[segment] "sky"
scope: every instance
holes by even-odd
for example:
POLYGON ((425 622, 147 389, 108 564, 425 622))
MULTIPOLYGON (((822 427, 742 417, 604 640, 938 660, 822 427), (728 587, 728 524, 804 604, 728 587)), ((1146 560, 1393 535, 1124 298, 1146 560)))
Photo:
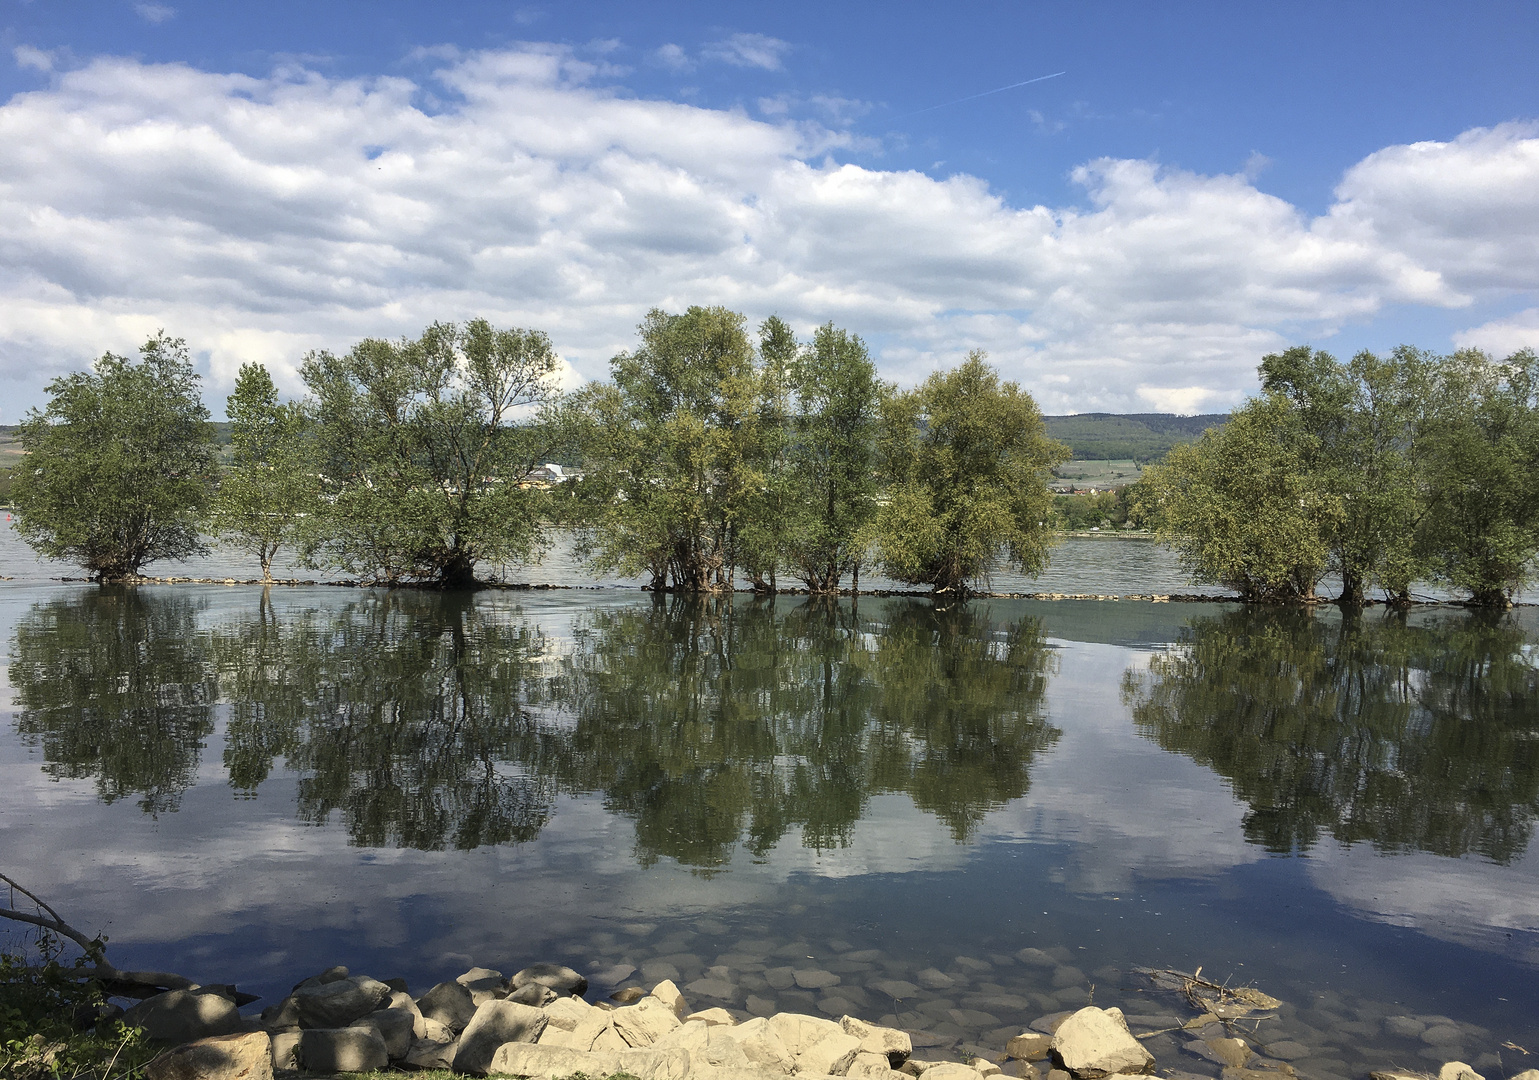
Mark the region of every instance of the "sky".
POLYGON ((1226 411, 1254 392, 1261 356, 1300 343, 1348 356, 1361 349, 1481 347, 1501 357, 1539 342, 1539 5, 1520 3, 736 3, 273 2, 258 4, 60 0, 0 0, 0 424, 47 402, 46 384, 106 351, 129 353, 160 327, 189 342, 216 416, 242 362, 263 362, 291 395, 304 354, 472 317, 546 330, 563 358, 567 385, 603 378, 648 309, 723 304, 758 322, 779 314, 804 335, 829 320, 864 337, 885 377, 907 387, 979 349, 1050 412, 1226 411))

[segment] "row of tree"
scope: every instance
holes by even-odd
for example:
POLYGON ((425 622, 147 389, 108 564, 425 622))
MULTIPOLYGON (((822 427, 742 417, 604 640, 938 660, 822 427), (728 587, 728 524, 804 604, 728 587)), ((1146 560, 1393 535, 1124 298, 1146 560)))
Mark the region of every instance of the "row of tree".
POLYGON ((1174 546, 1197 579, 1229 586, 1251 601, 1310 600, 1324 574, 1340 576, 1342 604, 1361 605, 1371 589, 1380 589, 1391 602, 1409 603, 1413 582, 1434 580, 1468 593, 1475 605, 1505 607, 1531 575, 1539 548, 1539 355, 1527 349, 1500 361, 1471 348, 1444 357, 1406 346, 1383 358, 1365 350, 1344 363, 1325 353, 1301 346, 1264 358, 1259 368, 1263 392, 1194 444, 1177 447, 1142 479, 1132 495, 1134 514, 1174 546))
POLYGON ((31 413, 18 434, 28 456, 14 486, 22 536, 44 555, 76 563, 103 581, 133 576, 148 561, 199 554, 207 532, 259 558, 266 578, 279 548, 290 547, 306 565, 383 581, 469 586, 481 565, 522 562, 540 553, 554 527, 572 528, 593 568, 647 575, 653 586, 695 593, 730 589, 741 571, 756 589, 773 592, 781 575, 797 578, 815 593, 833 593, 870 563, 898 580, 961 593, 1006 561, 1030 574, 1046 565, 1052 506, 1045 478, 1068 450, 1050 438, 1031 396, 999 378, 980 352, 904 393, 881 381, 862 339, 829 324, 802 343, 778 317, 763 322, 754 341, 742 314, 695 306, 681 314, 649 313, 636 348, 613 358, 611 381, 560 394, 556 353, 541 331, 496 329, 484 320, 431 326, 416 339, 362 341, 343 355, 315 352, 302 363, 306 399, 283 404, 265 367, 244 365, 229 403, 231 458, 221 466, 185 342, 157 333, 136 361, 112 354, 50 385, 47 409, 31 413), (584 478, 554 495, 526 482, 538 466, 562 453, 582 460, 584 478))

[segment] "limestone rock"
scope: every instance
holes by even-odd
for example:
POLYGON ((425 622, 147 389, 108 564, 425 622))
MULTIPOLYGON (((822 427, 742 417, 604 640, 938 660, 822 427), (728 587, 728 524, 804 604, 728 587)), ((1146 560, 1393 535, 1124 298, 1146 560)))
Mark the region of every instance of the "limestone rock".
POLYGON ((413 1017, 413 1038, 422 1038, 426 1036, 426 1019, 421 1013, 415 1001, 404 991, 393 990, 384 1007, 407 1012, 413 1017))
POLYGON ((1436 1024, 1429 1027, 1421 1033, 1419 1037, 1422 1042, 1435 1047, 1451 1046, 1456 1047, 1463 1041, 1464 1035, 1460 1029, 1452 1024, 1436 1024))
POLYGON ((1053 1035, 1036 1032, 1026 1032, 1012 1038, 1007 1042, 1006 1051, 1009 1056, 1023 1061, 1034 1062, 1046 1059, 1052 1050, 1053 1035))
POLYGON ((534 1043, 549 1020, 542 1010, 510 1001, 492 1000, 481 1004, 461 1034, 453 1064, 455 1072, 485 1075, 499 1047, 508 1043, 534 1043))
POLYGON ((1252 1054, 1252 1050, 1243 1039, 1229 1037, 1216 1037, 1203 1040, 1197 1040, 1186 1048, 1222 1066, 1243 1067, 1252 1054))
POLYGON ((179 990, 172 990, 145 999, 126 1011, 122 1019, 127 1026, 143 1028, 147 1037, 153 1040, 183 1043, 215 1036, 242 1033, 243 1023, 234 1002, 218 994, 179 990))
POLYGON ((1074 1014, 1074 1010, 1068 1010, 1045 1015, 1031 1022, 1029 1026, 1032 1030, 1052 1035, 1056 1034, 1058 1028, 1074 1014))
POLYGON ((999 1065, 985 1058, 979 1057, 973 1059, 972 1066, 979 1076, 988 1077, 1000 1075, 1003 1071, 999 1065))
POLYGON ((304 1028, 327 1029, 344 1028, 377 1009, 388 1000, 392 992, 387 985, 365 976, 356 976, 298 989, 295 996, 300 1026, 304 1028))
POLYGON ((684 1080, 691 1073, 691 1060, 688 1053, 680 1049, 631 1048, 615 1052, 619 1071, 637 1077, 641 1080, 684 1080))
POLYGON ((653 989, 650 996, 664 1004, 681 1020, 692 1011, 677 985, 671 980, 665 979, 657 984, 653 989))
POLYGON ((1310 1056, 1312 1052, 1311 1048, 1304 1044, 1293 1040, 1281 1040, 1273 1043, 1266 1044, 1263 1049, 1267 1056, 1281 1060, 1289 1061, 1310 1056))
POLYGON ((479 990, 492 990, 505 992, 509 988, 509 984, 500 971, 482 967, 475 967, 457 977, 455 981, 464 986, 473 993, 479 990))
POLYGON ((217 1036, 197 1040, 177 1047, 152 1060, 145 1068, 146 1080, 271 1080, 273 1073, 272 1040, 265 1031, 217 1036))
POLYGON ((699 1020, 711 1025, 723 1025, 730 1026, 736 1024, 736 1019, 725 1008, 714 1007, 692 1013, 682 1019, 686 1022, 699 1020))
POLYGON ((584 1052, 591 1050, 616 1049, 629 1045, 613 1029, 613 1014, 596 1009, 593 1013, 582 1021, 573 1030, 567 1044, 572 1048, 584 1052))
POLYGON ((404 1061, 408 1065, 417 1069, 447 1070, 451 1068, 458 1044, 454 1042, 441 1043, 426 1039, 419 1039, 414 1042, 404 1061))
POLYGON ((541 963, 532 965, 516 973, 511 980, 511 986, 515 991, 532 982, 542 984, 549 987, 559 995, 582 996, 588 990, 588 980, 572 968, 561 965, 541 963))
POLYGON ((857 1053, 844 1074, 850 1077, 862 1077, 871 1080, 885 1080, 892 1068, 884 1054, 861 1051, 857 1053))
POLYGON ((375 1011, 355 1023, 359 1025, 370 1024, 379 1032, 386 1046, 389 1058, 393 1061, 403 1059, 410 1050, 415 1037, 415 1030, 421 1017, 406 1009, 389 1008, 375 1011))
POLYGON ((861 1048, 861 1040, 837 1028, 831 1031, 796 1055, 797 1073, 813 1073, 840 1076, 845 1074, 861 1048))
POLYGON ((897 1000, 903 1000, 918 996, 920 992, 919 986, 914 983, 903 980, 886 979, 872 981, 866 984, 868 988, 875 990, 897 1000))
POLYGON ((1055 1033, 1054 1053, 1059 1063, 1080 1080, 1097 1080, 1119 1073, 1143 1073, 1152 1070, 1154 1058, 1129 1032, 1121 1012, 1087 1006, 1063 1021, 1055 1033))
POLYGON ((444 982, 436 985, 415 1002, 425 1018, 438 1021, 455 1032, 461 1032, 475 1014, 477 1008, 468 989, 456 982, 444 982))
POLYGON ((550 1026, 570 1032, 593 1012, 594 1007, 579 998, 573 997, 560 997, 543 1007, 550 1026))
POLYGON ((840 976, 822 969, 808 968, 793 971, 793 978, 797 986, 806 989, 819 990, 840 984, 842 980, 840 976))
POLYGON ((1528 1069, 1512 1076, 1509 1080, 1539 1080, 1539 1069, 1528 1069))
POLYGON ((423 1033, 419 1038, 429 1041, 442 1044, 453 1042, 457 1036, 455 1030, 437 1020, 424 1017, 422 1025, 423 1033))
POLYGON ((925 1070, 922 1075, 927 1080, 978 1080, 978 1073, 970 1066, 958 1063, 944 1062, 925 1070))
POLYGON ((297 999, 291 994, 278 1003, 263 1010, 260 1015, 264 1027, 270 1032, 286 1031, 299 1028, 299 1019, 297 999))
POLYGON ((1059 964, 1056 960, 1041 949, 1028 947, 1020 950, 1015 954, 1015 959, 1027 966, 1046 969, 1056 968, 1059 964))
POLYGON ((362 1072, 387 1068, 389 1061, 387 1049, 379 1033, 371 1027, 332 1029, 306 1029, 301 1034, 299 1056, 303 1068, 309 1072, 329 1073, 342 1072, 362 1072))
POLYGON ((783 1073, 789 1073, 795 1068, 796 1062, 795 1056, 787 1046, 770 1018, 757 1017, 738 1025, 713 1029, 712 1034, 723 1039, 729 1039, 740 1046, 751 1066, 769 1069, 783 1073))
POLYGON ((955 985, 955 980, 936 969, 932 967, 919 972, 914 979, 922 987, 929 989, 948 989, 955 985))
MULTIPOLYGON (((1370 1080, 1431 1080, 1425 1074, 1400 1070, 1383 1070, 1370 1072, 1370 1080)), ((1520 1080, 1517 1076, 1510 1080, 1520 1080)), ((1538 1078, 1539 1071, 1535 1071, 1538 1078)))
POLYGON ((1418 1038, 1427 1027, 1426 1023, 1409 1016, 1392 1016, 1384 1019, 1384 1029, 1389 1034, 1404 1038, 1418 1038))
POLYGON ((835 1032, 843 1033, 843 1029, 833 1021, 796 1013, 779 1013, 769 1018, 769 1023, 779 1036, 786 1050, 794 1057, 800 1058, 804 1050, 809 1049, 828 1034, 835 1032))
POLYGON ((644 1048, 681 1025, 681 1021, 674 1008, 660 998, 654 996, 643 999, 636 1004, 617 1009, 610 1015, 616 1032, 631 1047, 644 1048))
POLYGON ((1483 1076, 1475 1072, 1473 1067, 1461 1061, 1451 1061, 1442 1065, 1438 1075, 1438 1080, 1486 1080, 1483 1076))
POLYGON ((848 1034, 860 1040, 860 1052, 882 1055, 889 1062, 889 1068, 897 1068, 912 1054, 912 1042, 910 1036, 905 1032, 892 1028, 874 1025, 845 1014, 840 1021, 841 1028, 848 1034))
POLYGON ((529 1077, 586 1075, 590 1077, 601 1077, 617 1071, 617 1063, 613 1054, 597 1054, 570 1049, 521 1043, 510 1043, 498 1048, 490 1063, 488 1072, 493 1075, 529 1077))
MULTIPOLYGON (((531 982, 505 995, 504 999, 532 1007, 540 1008, 560 998, 556 991, 541 983, 531 982)), ((479 1006, 489 997, 473 993, 473 998, 479 1006)))
POLYGON ((296 1029, 292 1031, 281 1032, 271 1036, 271 1053, 274 1070, 297 1071, 301 1066, 298 1055, 302 1033, 296 1029))

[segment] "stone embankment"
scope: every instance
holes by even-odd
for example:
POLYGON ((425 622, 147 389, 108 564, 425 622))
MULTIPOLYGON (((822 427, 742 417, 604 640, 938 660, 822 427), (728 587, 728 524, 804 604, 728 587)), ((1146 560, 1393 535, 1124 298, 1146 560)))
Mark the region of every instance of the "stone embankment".
MULTIPOLYGON (((1034 1080, 1133 1080, 1156 1073, 1159 1064, 1143 1041, 1176 1033, 1186 1051, 1217 1068, 1220 1080, 1293 1080, 1301 1075, 1289 1061, 1307 1055, 1308 1048, 1285 1041, 1261 1044, 1254 1035, 1280 1002, 1250 988, 1231 989, 1172 972, 1148 972, 1157 986, 1175 979, 1198 1016, 1146 1031, 1149 1017, 1132 1025, 1120 1009, 1088 1006, 1038 1017, 1008 1040, 1003 1054, 966 1054, 961 1061, 916 1059, 911 1033, 846 1015, 835 1019, 789 1012, 755 1016, 717 1006, 694 1011, 673 981, 619 990, 607 1001, 587 1002, 588 979, 567 966, 538 963, 511 976, 478 966, 413 998, 402 980, 381 981, 336 967, 300 982, 286 998, 255 1016, 241 1016, 231 986, 170 991, 142 1001, 121 1016, 156 1041, 174 1045, 148 1066, 148 1080, 270 1080, 276 1074, 330 1074, 388 1069, 447 1070, 468 1076, 545 1078, 629 1076, 641 1080, 822 1080, 835 1076, 871 1080, 973 1080, 1003 1074, 1034 1080)), ((1450 1060, 1436 1074, 1436 1080, 1486 1080, 1468 1064, 1450 1060)), ((1371 1080, 1432 1080, 1431 1074, 1391 1069, 1373 1073, 1371 1080)), ((1171 1080, 1207 1080, 1207 1075, 1166 1066, 1158 1072, 1171 1080)), ((1539 1080, 1539 1070, 1528 1070, 1510 1080, 1539 1080)))

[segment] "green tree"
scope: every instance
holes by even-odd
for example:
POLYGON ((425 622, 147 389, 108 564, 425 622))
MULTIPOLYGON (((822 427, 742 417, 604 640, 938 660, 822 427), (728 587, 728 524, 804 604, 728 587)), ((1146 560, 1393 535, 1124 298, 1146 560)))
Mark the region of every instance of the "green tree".
POLYGON ((962 591, 983 578, 1004 559, 1027 574, 1039 573, 1048 561, 1052 499, 1045 480, 1048 469, 1068 458, 1068 448, 1049 438, 1035 402, 1014 383, 1002 383, 981 352, 973 352, 958 369, 932 374, 919 388, 886 399, 877 439, 881 469, 889 483, 889 500, 876 521, 878 554, 885 571, 898 581, 932 585, 937 592, 962 591))
POLYGON ((1247 601, 1274 602, 1310 599, 1328 563, 1332 532, 1340 518, 1340 499, 1311 467, 1316 453, 1299 412, 1285 396, 1274 392, 1246 403, 1223 427, 1206 430, 1196 443, 1175 447, 1161 464, 1146 471, 1140 485, 1141 512, 1152 519, 1156 534, 1174 547, 1187 571, 1197 580, 1232 587, 1247 601))
POLYGON ((259 558, 264 581, 271 581, 271 562, 280 547, 293 541, 305 516, 318 510, 318 486, 305 444, 305 420, 299 404, 279 404, 276 388, 266 368, 259 364, 245 364, 240 370, 234 392, 227 400, 227 414, 231 423, 232 460, 222 477, 212 505, 211 529, 229 545, 259 558))
POLYGON ((1439 366, 1424 469, 1427 509, 1417 539, 1437 578, 1470 593, 1473 604, 1506 608, 1513 594, 1531 577, 1535 555, 1539 552, 1539 354, 1527 349, 1497 363, 1479 350, 1461 350, 1439 366))
POLYGON ((756 418, 756 445, 751 449, 758 475, 757 489, 748 491, 748 504, 737 528, 739 564, 750 576, 754 592, 772 593, 778 590, 778 570, 785 565, 788 521, 798 508, 799 495, 790 458, 792 447, 792 401, 794 371, 801 349, 790 326, 774 315, 759 325, 759 402, 756 418))
POLYGON ((651 575, 652 587, 698 592, 730 588, 733 570, 742 551, 742 529, 751 514, 763 482, 760 428, 761 379, 742 315, 719 308, 692 307, 679 316, 653 309, 640 326, 641 346, 612 359, 612 382, 587 388, 576 403, 584 455, 586 516, 579 531, 579 548, 595 567, 651 575))
POLYGON ((868 541, 867 530, 876 513, 875 444, 880 405, 885 390, 862 339, 830 324, 818 328, 810 346, 799 355, 793 373, 797 402, 788 469, 794 494, 785 503, 779 520, 787 521, 785 546, 791 564, 813 594, 837 593, 843 575, 856 572, 868 541))
POLYGON ((93 371, 75 373, 50 382, 48 407, 30 412, 17 433, 27 456, 15 479, 13 496, 21 517, 17 528, 25 541, 45 557, 75 563, 100 581, 133 577, 145 563, 162 559, 180 559, 206 552, 198 527, 210 496, 215 467, 212 431, 185 342, 158 332, 141 347, 139 362, 107 352, 93 364, 93 371))
POLYGON ((552 424, 520 422, 555 402, 558 361, 548 338, 538 330, 496 329, 482 318, 463 325, 434 323, 417 340, 364 340, 342 357, 321 351, 306 358, 301 372, 315 400, 316 441, 327 512, 309 519, 303 555, 312 564, 393 582, 416 578, 451 588, 473 586, 478 563, 526 561, 542 546, 544 517, 539 493, 521 484, 542 460, 557 429, 552 424))

